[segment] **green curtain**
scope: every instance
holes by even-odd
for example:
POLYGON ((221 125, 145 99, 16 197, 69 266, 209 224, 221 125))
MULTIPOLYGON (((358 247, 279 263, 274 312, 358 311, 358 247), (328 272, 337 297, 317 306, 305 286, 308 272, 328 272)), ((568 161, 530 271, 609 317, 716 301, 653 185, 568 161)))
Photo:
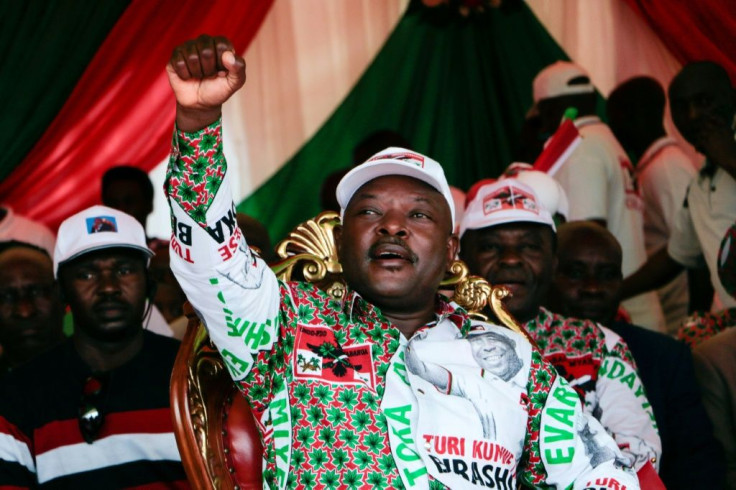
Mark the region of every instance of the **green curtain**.
POLYGON ((273 239, 281 239, 298 223, 320 213, 319 192, 323 179, 333 171, 350 165, 352 147, 369 133, 379 129, 394 129, 407 138, 415 148, 443 164, 449 183, 465 190, 480 178, 497 176, 512 160, 524 115, 531 105, 531 82, 540 69, 556 60, 569 59, 523 2, 507 1, 505 7, 463 17, 449 7, 429 8, 414 0, 380 52, 351 92, 319 131, 268 181, 238 206, 238 210, 256 217, 267 226, 273 239))
POLYGON ((0 142, 4 157, 0 161, 0 181, 4 178, 19 164, 43 133, 61 108, 92 58, 110 30, 131 0, 88 1, 68 0, 23 0, 4 2, 0 11, 0 142))

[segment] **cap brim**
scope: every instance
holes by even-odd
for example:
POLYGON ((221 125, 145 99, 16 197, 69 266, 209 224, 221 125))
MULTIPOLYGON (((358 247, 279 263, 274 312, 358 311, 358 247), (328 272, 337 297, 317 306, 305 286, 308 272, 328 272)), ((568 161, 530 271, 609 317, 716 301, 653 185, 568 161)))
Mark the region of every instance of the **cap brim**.
POLYGON ((462 237, 467 231, 489 228, 512 223, 527 223, 540 224, 548 226, 556 233, 556 227, 552 218, 547 219, 543 216, 534 217, 527 213, 520 214, 507 212, 505 216, 495 218, 491 224, 484 220, 478 220, 469 223, 464 220, 461 224, 459 235, 462 237))
POLYGON ((338 186, 336 193, 337 200, 343 210, 348 207, 349 202, 355 193, 365 184, 379 177, 395 175, 411 177, 426 183, 443 195, 442 186, 440 182, 432 178, 430 174, 411 164, 408 164, 398 160, 386 159, 382 159, 366 163, 352 169, 341 181, 338 186))
POLYGON ((146 247, 141 247, 136 245, 122 244, 105 244, 103 245, 95 246, 83 249, 74 253, 69 257, 57 264, 57 269, 63 265, 68 263, 86 254, 97 251, 106 249, 119 248, 130 249, 142 252, 150 259, 155 253, 150 249, 146 247))

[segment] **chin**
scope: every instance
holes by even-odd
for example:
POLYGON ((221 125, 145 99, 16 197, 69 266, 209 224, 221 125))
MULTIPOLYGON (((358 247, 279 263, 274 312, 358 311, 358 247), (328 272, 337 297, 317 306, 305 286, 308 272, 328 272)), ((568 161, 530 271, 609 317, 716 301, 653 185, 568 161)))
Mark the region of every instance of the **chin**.
POLYGON ((132 338, 143 329, 140 325, 136 326, 128 323, 123 324, 115 324, 101 325, 94 329, 84 331, 88 336, 96 340, 104 342, 120 342, 132 338))

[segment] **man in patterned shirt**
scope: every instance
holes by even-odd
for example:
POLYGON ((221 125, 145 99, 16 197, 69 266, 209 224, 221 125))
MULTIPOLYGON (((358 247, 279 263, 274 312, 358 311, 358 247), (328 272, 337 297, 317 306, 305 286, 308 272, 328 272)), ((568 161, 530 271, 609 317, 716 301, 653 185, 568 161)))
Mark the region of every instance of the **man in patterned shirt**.
POLYGON ((226 39, 201 36, 176 48, 167 69, 177 102, 176 129, 166 186, 172 213, 172 269, 200 315, 234 379, 252 407, 264 444, 264 486, 271 488, 516 488, 517 483, 535 488, 639 488, 634 474, 617 463, 618 449, 596 421, 585 416, 575 393, 524 339, 500 326, 483 323, 472 324, 465 311, 437 296, 437 288, 457 250, 457 237, 452 234, 454 213, 449 187, 438 163, 420 154, 399 148, 386 149, 346 175, 336 190, 344 221, 336 236, 349 292, 338 301, 307 283, 280 283, 262 259, 250 252, 235 219, 221 137, 221 105, 245 83, 245 65, 226 39), (478 381, 480 370, 467 339, 471 326, 476 331, 500 332, 514 339, 516 355, 523 365, 509 382, 494 376, 476 384, 493 404, 489 408, 498 424, 493 439, 484 438, 480 419, 469 417, 469 401, 444 393, 406 368, 405 356, 409 339, 416 358, 441 366, 459 381, 478 381), (593 460, 580 433, 589 423, 597 445, 611 448, 610 457, 593 460))
POLYGON ((568 318, 552 313, 541 306, 549 288, 557 262, 555 255, 556 242, 555 227, 550 211, 541 205, 532 189, 515 179, 504 179, 477 187, 471 192, 461 227, 461 256, 467 263, 472 273, 481 275, 492 284, 507 287, 512 293, 505 305, 535 340, 544 355, 578 392, 584 402, 586 411, 596 416, 613 437, 638 470, 649 461, 657 462, 661 452, 661 446, 653 414, 626 344, 614 333, 590 321, 568 318))

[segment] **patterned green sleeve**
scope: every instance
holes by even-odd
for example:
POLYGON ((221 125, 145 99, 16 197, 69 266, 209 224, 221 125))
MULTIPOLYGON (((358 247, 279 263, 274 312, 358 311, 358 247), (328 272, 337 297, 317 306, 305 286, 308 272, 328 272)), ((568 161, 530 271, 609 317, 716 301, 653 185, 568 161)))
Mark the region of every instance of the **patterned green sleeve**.
POLYGON ((198 131, 191 133, 175 130, 172 139, 172 149, 166 177, 165 190, 167 197, 176 201, 181 207, 195 222, 203 225, 206 221, 206 214, 223 181, 226 171, 226 163, 222 150, 222 128, 221 121, 219 120, 198 131))

